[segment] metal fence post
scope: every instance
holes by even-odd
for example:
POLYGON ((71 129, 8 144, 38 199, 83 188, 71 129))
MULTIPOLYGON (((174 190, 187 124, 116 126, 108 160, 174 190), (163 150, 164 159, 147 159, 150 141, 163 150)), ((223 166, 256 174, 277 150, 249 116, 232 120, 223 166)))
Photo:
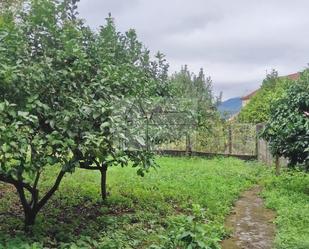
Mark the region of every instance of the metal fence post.
POLYGON ((187 156, 191 156, 192 152, 191 140, 190 133, 187 133, 186 136, 186 154, 187 156))
POLYGON ((256 152, 257 160, 260 161, 261 159, 260 152, 261 154, 260 149, 260 144, 259 133, 261 130, 262 128, 263 130, 263 124, 257 124, 256 127, 256 152))
POLYGON ((232 129, 231 125, 229 125, 228 132, 228 145, 229 153, 231 156, 232 152, 232 129))
POLYGON ((256 146, 255 150, 256 156, 258 161, 259 159, 259 141, 258 134, 259 130, 258 129, 258 125, 256 125, 256 146))
POLYGON ((280 174, 280 162, 279 157, 280 156, 276 155, 275 160, 276 174, 276 176, 279 176, 280 174))

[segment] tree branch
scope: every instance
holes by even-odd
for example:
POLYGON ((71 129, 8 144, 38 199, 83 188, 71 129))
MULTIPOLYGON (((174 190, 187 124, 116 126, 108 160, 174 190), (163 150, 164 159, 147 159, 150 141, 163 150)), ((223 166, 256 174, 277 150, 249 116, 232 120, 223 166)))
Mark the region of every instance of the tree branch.
POLYGON ((102 168, 98 167, 95 167, 83 165, 80 166, 81 169, 94 170, 99 170, 102 168))
POLYGON ((26 198, 23 186, 20 184, 16 184, 18 185, 15 185, 17 191, 20 198, 20 200, 22 204, 23 210, 24 208, 24 213, 26 214, 30 210, 30 206, 26 198))
POLYGON ((36 175, 36 176, 33 187, 33 191, 31 200, 29 205, 32 207, 36 207, 35 206, 37 203, 39 196, 39 190, 38 192, 37 187, 41 173, 39 170, 36 175))
POLYGON ((22 182, 22 181, 15 180, 12 176, 8 176, 3 174, 0 174, 0 181, 14 185, 16 188, 16 185, 20 185, 22 187, 26 189, 32 194, 34 193, 34 189, 30 184, 22 182))
POLYGON ((14 185, 16 185, 17 181, 12 178, 12 177, 4 175, 5 174, 0 174, 0 181, 14 185))
POLYGON ((38 183, 41 173, 42 172, 38 171, 34 182, 33 188, 36 189, 38 184, 38 183))
POLYGON ((36 209, 37 212, 43 207, 55 192, 58 188, 60 184, 62 179, 66 173, 65 171, 61 170, 57 177, 57 178, 53 186, 52 187, 38 203, 36 209))
POLYGON ((100 170, 101 168, 99 163, 94 159, 90 159, 90 161, 79 162, 80 166, 81 169, 96 170, 100 170), (97 166, 91 166, 94 162, 96 165, 97 166))

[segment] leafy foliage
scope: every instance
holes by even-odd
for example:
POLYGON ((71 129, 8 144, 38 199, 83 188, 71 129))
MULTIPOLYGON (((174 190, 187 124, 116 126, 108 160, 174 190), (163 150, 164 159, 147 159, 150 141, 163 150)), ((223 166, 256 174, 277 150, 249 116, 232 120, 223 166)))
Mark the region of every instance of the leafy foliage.
POLYGON ((212 81, 210 77, 206 77, 202 68, 197 75, 194 74, 189 71, 187 66, 184 66, 180 72, 176 72, 172 77, 172 84, 175 90, 175 95, 180 98, 185 98, 187 102, 188 109, 196 113, 196 122, 198 127, 206 127, 210 119, 215 113, 215 98, 212 91, 212 81))
POLYGON ((251 98, 249 103, 244 107, 241 110, 238 116, 238 121, 246 123, 256 123, 254 124, 266 122, 270 117, 270 110, 273 103, 283 95, 284 90, 288 88, 292 83, 290 79, 282 77, 278 77, 278 73, 274 70, 269 74, 268 74, 266 78, 263 82, 261 87, 256 94, 256 95, 251 98))
POLYGON ((179 144, 184 150, 184 145, 187 151, 192 144, 193 143, 205 144, 211 141, 207 138, 212 137, 212 133, 216 133, 215 128, 219 126, 221 127, 223 122, 221 122, 220 116, 216 108, 222 96, 218 98, 215 97, 212 90, 212 81, 210 77, 206 77, 203 69, 201 69, 197 75, 189 71, 188 67, 184 66, 180 71, 173 74, 171 78, 171 82, 173 93, 176 98, 175 105, 179 113, 180 121, 176 122, 172 129, 174 133, 178 135, 177 139, 168 144, 167 143, 162 146, 168 149, 176 146, 179 150, 179 144), (185 146, 182 142, 186 139, 185 146))
POLYGON ((309 95, 309 70, 305 70, 301 75, 300 79, 288 88, 281 99, 280 99, 273 104, 271 108, 270 119, 266 125, 262 135, 269 143, 271 150, 274 155, 283 156, 289 159, 291 165, 302 164, 308 169, 309 167, 309 95))
MULTIPOLYGON (((73 172, 76 167, 100 171, 102 175, 101 191, 104 199, 106 195, 106 173, 108 166, 115 165, 127 166, 132 159, 134 168, 140 166, 137 172, 141 175, 153 165, 152 154, 145 150, 131 152, 124 146, 116 146, 115 141, 130 139, 128 135, 133 132, 126 127, 125 114, 137 99, 145 99, 165 93, 168 94, 167 75, 168 66, 162 54, 158 54, 155 60, 150 61, 150 53, 138 40, 134 30, 130 30, 124 34, 117 32, 111 16, 107 17, 107 22, 97 34, 85 26, 77 16, 77 1, 29 0, 19 10, 8 8, 1 14, 0 29, 0 110, 0 149, 0 180, 14 185, 18 191, 25 214, 25 225, 32 225, 37 214, 58 188, 62 179, 67 172, 73 172), (59 172, 52 187, 43 195, 39 194, 40 174, 49 167, 58 168, 59 172), (126 104, 120 108, 119 103, 126 104)), ((140 117, 140 113, 134 112, 133 118, 140 117)), ((140 142, 139 137, 134 136, 135 141, 140 142)))
POLYGON ((193 204, 192 211, 192 215, 186 216, 180 216, 172 218, 169 223, 170 229, 168 236, 164 237, 165 241, 163 247, 157 247, 160 248, 181 248, 204 249, 217 249, 221 248, 219 244, 220 238, 216 237, 216 233, 223 234, 225 233, 222 231, 214 231, 213 227, 216 227, 216 225, 208 222, 205 216, 205 209, 201 208, 199 204, 193 204))

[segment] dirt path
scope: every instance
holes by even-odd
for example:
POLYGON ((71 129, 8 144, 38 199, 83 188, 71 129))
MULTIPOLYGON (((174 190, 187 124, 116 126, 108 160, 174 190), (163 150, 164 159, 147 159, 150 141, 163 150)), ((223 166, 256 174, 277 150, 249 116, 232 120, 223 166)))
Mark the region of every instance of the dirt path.
POLYGON ((261 189, 260 187, 255 187, 243 193, 241 197, 236 203, 232 213, 228 218, 226 222, 226 227, 230 228, 233 232, 232 237, 222 242, 222 249, 271 249, 273 243, 275 232, 275 226, 272 222, 275 217, 275 213, 270 210, 265 208, 263 204, 263 200, 259 196, 261 189))

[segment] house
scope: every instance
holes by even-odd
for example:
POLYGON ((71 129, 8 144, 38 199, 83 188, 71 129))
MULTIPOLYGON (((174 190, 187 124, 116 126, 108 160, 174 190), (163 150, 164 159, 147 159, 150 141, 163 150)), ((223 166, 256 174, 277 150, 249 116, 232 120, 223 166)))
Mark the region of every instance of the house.
POLYGON ((242 102, 242 107, 246 106, 249 102, 252 97, 255 96, 259 89, 258 89, 253 92, 245 96, 244 96, 241 98, 242 102))
MULTIPOLYGON (((256 90, 249 94, 245 96, 244 96, 241 98, 242 102, 242 107, 246 106, 250 101, 252 97, 256 95, 259 90, 258 88, 257 90, 256 90)), ((295 80, 299 79, 300 75, 300 73, 299 72, 291 74, 285 76, 281 76, 278 78, 287 78, 291 80, 292 80, 296 81, 295 80)))
POLYGON ((283 78, 286 77, 290 79, 290 80, 294 80, 294 81, 299 79, 300 77, 300 73, 299 72, 285 76, 282 76, 283 78))

